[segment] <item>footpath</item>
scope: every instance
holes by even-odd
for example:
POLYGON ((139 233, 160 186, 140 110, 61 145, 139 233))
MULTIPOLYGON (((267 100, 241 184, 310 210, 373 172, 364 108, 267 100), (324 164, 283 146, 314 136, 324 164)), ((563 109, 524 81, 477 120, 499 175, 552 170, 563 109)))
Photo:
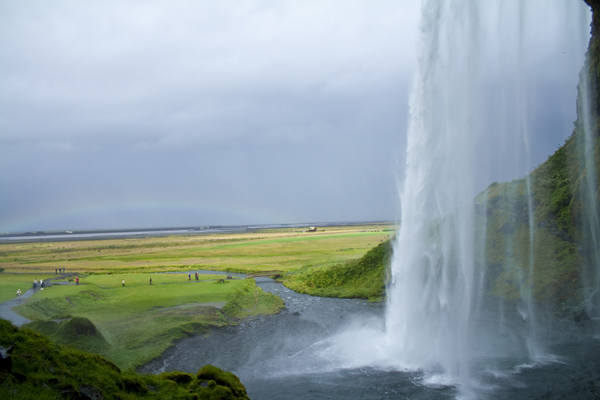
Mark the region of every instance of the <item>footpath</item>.
MULTIPOLYGON (((20 298, 15 297, 14 299, 0 303, 0 318, 10 321, 17 327, 32 321, 12 311, 13 308, 23 303, 27 299, 31 297, 41 289, 38 286, 36 289, 30 288, 22 294, 20 298)), ((75 274, 71 273, 66 274, 62 274, 59 276, 48 279, 44 282, 48 282, 57 283, 62 285, 75 283, 64 281, 58 282, 55 281, 59 279, 66 279, 75 274)))

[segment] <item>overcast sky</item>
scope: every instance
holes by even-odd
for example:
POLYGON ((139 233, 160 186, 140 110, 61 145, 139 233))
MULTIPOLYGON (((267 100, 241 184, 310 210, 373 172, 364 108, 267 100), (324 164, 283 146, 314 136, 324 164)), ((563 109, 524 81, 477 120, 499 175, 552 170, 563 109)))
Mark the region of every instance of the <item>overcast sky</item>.
MULTIPOLYGON (((60 1, 0 0, 0 231, 187 226, 335 221, 395 220, 399 214, 397 182, 402 179, 408 115, 408 101, 415 66, 420 8, 418 0, 265 0, 243 1, 60 1)), ((569 135, 575 115, 575 88, 583 54, 582 39, 570 38, 543 49, 531 65, 544 66, 532 84, 535 102, 532 165, 542 162, 569 135)), ((521 171, 512 170, 500 178, 514 179, 521 171)), ((551 32, 563 33, 560 18, 551 32)), ((590 30, 575 30, 582 38, 590 30)), ((499 77, 490 87, 502 85, 499 77)))

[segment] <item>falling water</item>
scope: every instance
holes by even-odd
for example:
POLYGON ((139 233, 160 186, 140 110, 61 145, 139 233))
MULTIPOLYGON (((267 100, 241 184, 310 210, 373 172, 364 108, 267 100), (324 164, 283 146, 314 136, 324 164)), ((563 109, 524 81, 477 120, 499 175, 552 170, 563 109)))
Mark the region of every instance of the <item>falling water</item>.
MULTIPOLYGON (((515 179, 532 170, 530 139, 532 98, 527 80, 539 65, 532 62, 538 51, 534 43, 546 43, 552 35, 543 25, 544 9, 551 16, 563 15, 565 25, 581 22, 577 17, 585 6, 582 2, 564 1, 498 1, 482 3, 475 0, 424 1, 422 8, 421 39, 417 73, 412 95, 405 182, 401 191, 402 225, 397 237, 392 265, 392 283, 388 295, 385 339, 388 355, 407 368, 417 367, 429 371, 430 381, 458 383, 467 394, 472 383, 472 371, 487 343, 501 342, 500 334, 485 328, 481 323, 484 312, 489 320, 490 310, 484 310, 484 269, 478 261, 478 253, 485 240, 476 228, 477 216, 472 202, 484 181, 505 173, 515 179), (500 82, 499 97, 491 96, 494 81, 500 82), (494 36, 493 26, 503 33, 494 36)), ((521 271, 518 309, 499 312, 496 319, 500 321, 504 313, 521 313, 526 325, 519 338, 532 359, 539 357, 543 347, 538 336, 538 325, 533 287, 535 225, 531 183, 525 179, 529 233, 529 262, 521 271)), ((571 58, 574 65, 583 60, 571 58)), ((565 43, 572 39, 567 32, 565 43)))
POLYGON ((580 188, 581 195, 584 205, 584 216, 582 220, 586 263, 583 273, 584 280, 587 284, 584 288, 584 304, 588 315, 600 319, 600 212, 599 208, 600 200, 600 193, 598 185, 598 171, 594 155, 594 148, 598 141, 598 131, 594 123, 597 118, 594 102, 591 91, 590 84, 589 60, 588 59, 581 73, 581 79, 579 87, 578 111, 580 118, 579 128, 582 138, 580 138, 583 146, 583 162, 585 181, 580 188))

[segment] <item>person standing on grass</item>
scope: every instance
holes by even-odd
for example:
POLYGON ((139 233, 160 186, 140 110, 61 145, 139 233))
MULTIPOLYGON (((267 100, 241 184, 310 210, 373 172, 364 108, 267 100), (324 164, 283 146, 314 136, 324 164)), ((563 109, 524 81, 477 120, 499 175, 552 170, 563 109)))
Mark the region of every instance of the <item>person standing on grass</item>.
POLYGON ((75 278, 76 284, 77 285, 79 285, 79 277, 77 277, 75 278))
POLYGON ((62 268, 63 273, 65 273, 65 267, 62 268))
POLYGON ((152 278, 149 279, 149 284, 152 285, 152 278))
POLYGON ((37 285, 37 281, 35 278, 33 284, 33 289, 36 289, 37 285))
POLYGON ((197 272, 195 274, 195 280, 198 281, 199 280, 199 276, 197 272))
POLYGON ((191 280, 191 273, 188 273, 188 280, 191 280))
POLYGON ((44 283, 42 278, 40 281, 40 290, 43 290, 44 288, 44 283))
POLYGON ((16 293, 17 294, 17 298, 19 298, 20 300, 21 295, 21 291, 19 288, 16 293))
POLYGON ((122 286, 125 287, 125 281, 123 278, 122 282, 122 286))

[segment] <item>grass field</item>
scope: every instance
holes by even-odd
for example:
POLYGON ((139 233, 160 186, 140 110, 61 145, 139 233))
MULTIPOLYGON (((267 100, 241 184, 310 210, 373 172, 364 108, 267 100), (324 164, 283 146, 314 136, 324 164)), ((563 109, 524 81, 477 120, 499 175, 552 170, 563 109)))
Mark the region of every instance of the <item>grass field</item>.
POLYGON ((143 286, 149 286, 149 280, 152 279, 152 285, 179 283, 197 283, 201 281, 216 280, 226 278, 224 275, 200 274, 198 276, 199 280, 197 281, 192 273, 190 281, 187 274, 164 273, 140 273, 138 274, 96 274, 83 277, 80 281, 81 284, 95 284, 102 288, 114 288, 122 286, 122 281, 125 280, 126 287, 143 286))
POLYGON ((127 239, 58 242, 0 244, 0 266, 13 273, 53 273, 56 268, 66 268, 66 273, 117 273, 183 271, 193 269, 206 269, 243 272, 286 271, 308 266, 334 265, 350 259, 357 259, 392 233, 393 227, 386 225, 357 226, 324 228, 315 233, 305 233, 290 229, 267 230, 247 233, 158 237, 127 239))
POLYGON ((118 276, 118 284, 112 282, 116 275, 94 276, 88 279, 88 285, 69 285, 54 286, 42 291, 13 310, 28 318, 45 322, 33 324, 32 328, 47 334, 58 327, 56 320, 72 317, 86 317, 96 326, 108 343, 108 349, 86 348, 82 349, 99 352, 122 368, 134 367, 158 356, 175 340, 191 333, 208 333, 210 327, 226 325, 247 316, 279 312, 284 302, 276 296, 265 293, 251 280, 225 280, 224 284, 217 281, 205 281, 189 283, 155 284, 151 286, 143 283, 135 284, 136 274, 118 276), (131 285, 121 287, 121 280, 132 281, 131 285), (90 280, 105 285, 104 289, 90 280))

